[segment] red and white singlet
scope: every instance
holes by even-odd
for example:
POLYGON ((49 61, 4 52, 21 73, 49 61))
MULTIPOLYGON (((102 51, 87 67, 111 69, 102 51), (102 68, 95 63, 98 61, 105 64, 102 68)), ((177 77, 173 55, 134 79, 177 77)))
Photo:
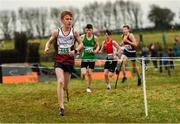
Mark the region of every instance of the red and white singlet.
POLYGON ((74 63, 74 57, 69 55, 69 51, 74 50, 74 46, 75 42, 74 31, 72 27, 68 35, 64 35, 63 30, 62 32, 62 28, 59 28, 58 30, 58 34, 55 44, 55 62, 69 65, 73 65, 74 63))

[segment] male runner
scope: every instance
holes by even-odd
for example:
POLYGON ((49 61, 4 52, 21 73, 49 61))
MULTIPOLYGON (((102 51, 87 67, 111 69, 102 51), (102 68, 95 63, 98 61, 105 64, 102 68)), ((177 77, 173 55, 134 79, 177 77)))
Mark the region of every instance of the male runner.
POLYGON ((53 42, 55 41, 55 47, 56 45, 55 52, 55 64, 54 64, 56 76, 57 78, 57 94, 59 106, 59 114, 62 116, 64 116, 64 91, 67 90, 68 90, 68 86, 71 76, 72 71, 74 66, 74 56, 82 47, 82 42, 80 41, 78 33, 74 31, 73 26, 72 28, 73 16, 72 12, 68 11, 63 11, 60 15, 60 22, 62 23, 62 27, 52 31, 51 36, 47 42, 44 50, 45 54, 47 54, 50 47, 53 42), (78 45, 76 49, 75 48, 75 41, 79 42, 78 43, 78 45))
POLYGON ((120 47, 117 42, 112 39, 111 36, 111 32, 108 30, 106 30, 105 35, 106 37, 102 44, 101 50, 98 52, 102 53, 103 49, 104 51, 107 56, 106 58, 107 60, 105 63, 104 68, 104 72, 105 82, 107 85, 107 89, 109 90, 111 89, 110 80, 109 82, 109 77, 112 77, 114 72, 117 65, 117 61, 116 61, 118 58, 117 54, 118 54, 119 51, 120 53, 120 47), (118 51, 117 53, 115 50, 116 48, 118 51))
POLYGON ((132 65, 136 72, 138 77, 138 81, 137 85, 140 86, 141 84, 141 79, 140 72, 136 63, 135 56, 136 58, 136 54, 137 42, 133 34, 129 31, 130 29, 129 25, 124 25, 122 30, 123 34, 122 37, 122 41, 120 45, 121 46, 123 47, 123 52, 121 58, 122 62, 123 60, 122 66, 123 74, 122 83, 123 83, 127 80, 126 76, 125 69, 126 62, 128 58, 135 59, 130 61, 132 61, 132 65))
POLYGON ((92 83, 92 74, 95 64, 95 54, 97 54, 99 50, 99 44, 97 40, 97 38, 93 33, 93 26, 91 24, 87 24, 85 28, 85 34, 82 35, 81 38, 83 45, 84 48, 81 56, 82 60, 81 65, 81 74, 83 79, 85 79, 86 74, 88 78, 87 87, 86 91, 90 93, 91 91, 92 93, 91 81, 92 83))

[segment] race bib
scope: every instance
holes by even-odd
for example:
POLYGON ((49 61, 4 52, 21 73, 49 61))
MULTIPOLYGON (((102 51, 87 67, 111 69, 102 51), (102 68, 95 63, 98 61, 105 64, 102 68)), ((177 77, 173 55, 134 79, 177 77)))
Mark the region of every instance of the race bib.
POLYGON ((84 52, 87 53, 92 53, 94 48, 92 47, 85 47, 84 52))
POLYGON ((131 45, 124 45, 124 49, 129 50, 131 50, 132 49, 131 45))
POLYGON ((108 54, 107 57, 107 59, 114 59, 114 58, 113 54, 108 54))
POLYGON ((59 46, 58 53, 58 54, 63 55, 69 54, 70 48, 69 47, 67 48, 60 48, 59 46))

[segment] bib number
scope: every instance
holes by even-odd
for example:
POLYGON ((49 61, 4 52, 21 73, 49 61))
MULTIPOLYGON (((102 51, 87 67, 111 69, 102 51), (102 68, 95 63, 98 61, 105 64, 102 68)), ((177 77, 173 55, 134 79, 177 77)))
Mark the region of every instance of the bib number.
POLYGON ((113 54, 108 54, 107 57, 109 59, 114 59, 114 58, 113 54))
POLYGON ((70 49, 71 48, 59 48, 58 50, 58 54, 63 55, 65 55, 69 53, 70 49))
POLYGON ((133 48, 129 45, 125 45, 124 48, 127 50, 131 50, 133 48))
POLYGON ((85 53, 92 53, 93 51, 93 47, 86 47, 84 50, 85 53))

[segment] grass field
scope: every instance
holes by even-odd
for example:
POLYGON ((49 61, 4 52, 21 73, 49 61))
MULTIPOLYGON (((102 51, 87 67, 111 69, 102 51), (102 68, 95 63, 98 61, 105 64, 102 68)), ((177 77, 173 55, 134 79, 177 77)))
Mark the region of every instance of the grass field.
MULTIPOLYGON (((84 123, 91 122, 109 122, 107 123, 114 122, 170 122, 168 123, 176 122, 180 122, 180 91, 179 74, 177 78, 176 72, 173 72, 173 77, 167 77, 167 73, 160 74, 157 72, 152 72, 150 69, 151 73, 147 72, 147 96, 148 102, 149 116, 145 117, 144 111, 143 90, 142 86, 137 88, 136 83, 136 76, 130 79, 124 84, 118 82, 118 88, 110 91, 106 90, 104 85, 103 80, 93 80, 93 92, 89 94, 85 92, 85 82, 79 79, 75 79, 71 80, 69 92, 70 96, 70 102, 65 101, 65 117, 58 117, 58 107, 56 95, 56 81, 48 82, 40 82, 37 84, 0 85, 0 123, 17 123, 21 122, 32 123, 48 123, 52 122, 54 123, 67 122, 71 123, 72 122, 84 123)), ((115 81, 112 81, 113 87, 115 81)))
MULTIPOLYGON (((39 82, 36 84, 26 84, 13 85, 15 84, 8 85, 4 85, 0 84, 0 123, 17 123, 21 122, 32 123, 48 123, 52 122, 56 123, 65 122, 77 122, 81 123, 88 122, 109 122, 128 122, 126 123, 135 122, 142 122, 146 123, 151 122, 167 122, 171 123, 176 122, 180 123, 180 72, 180 67, 175 67, 175 71, 172 71, 172 75, 170 78, 166 72, 160 73, 152 68, 148 68, 146 72, 147 90, 148 106, 149 112, 149 116, 145 118, 144 109, 143 91, 142 87, 137 87, 135 73, 133 78, 129 79, 127 83, 123 84, 119 83, 117 89, 112 89, 111 91, 107 91, 103 82, 103 80, 93 80, 93 93, 89 94, 85 92, 85 82, 80 79, 73 79, 71 82, 69 91, 70 97, 70 102, 66 101, 65 106, 65 117, 58 117, 58 107, 56 93, 56 81, 44 82, 39 82)), ((162 33, 155 32, 157 33, 145 33, 144 35, 145 45, 153 42, 157 42, 162 43, 161 39, 162 33)), ((173 39, 175 34, 180 34, 180 32, 166 32, 167 41, 168 47, 172 47, 173 43, 173 39)), ((13 49, 14 46, 12 41, 5 41, 5 49, 13 49)), ((45 43, 48 39, 41 39, 40 52, 41 56, 43 56, 43 51, 45 43)), ((112 35, 113 39, 120 41, 120 35, 112 35)), ((41 64, 52 66, 52 62, 42 62, 41 64)), ((100 45, 104 37, 99 37, 100 45)), ((53 52, 53 46, 50 51, 53 52)), ((134 34, 138 38, 138 34, 134 34)), ((115 82, 113 79, 113 87, 115 82)), ((180 63, 180 62, 176 62, 176 64, 180 63)))

